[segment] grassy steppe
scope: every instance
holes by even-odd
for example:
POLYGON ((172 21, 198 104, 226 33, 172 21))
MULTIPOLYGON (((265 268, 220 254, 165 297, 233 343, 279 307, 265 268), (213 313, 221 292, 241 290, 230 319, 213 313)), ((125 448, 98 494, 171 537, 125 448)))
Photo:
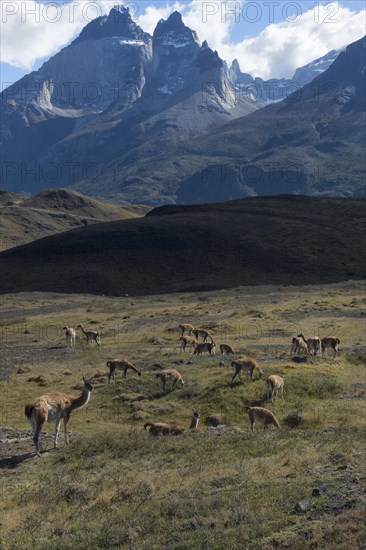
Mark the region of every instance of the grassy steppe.
MULTIPOLYGON (((183 549, 362 548, 365 536, 363 519, 365 467, 364 457, 365 369, 364 287, 362 281, 303 287, 244 287, 216 292, 116 298, 99 296, 32 293, 3 296, 2 333, 0 464, 2 471, 0 511, 1 546, 5 549, 127 548, 140 549, 183 549), (22 411, 26 400, 56 390, 77 394, 82 373, 94 379, 95 388, 87 408, 75 412, 70 421, 71 443, 67 448, 60 435, 59 450, 35 459, 29 428, 22 411), (188 322, 213 329, 216 343, 229 342, 243 355, 254 356, 265 371, 264 378, 231 384, 232 369, 228 360, 220 367, 221 356, 194 358, 179 353, 177 323, 188 322), (339 357, 295 359, 289 356, 291 337, 301 331, 308 336, 338 335, 342 343, 339 357), (153 439, 142 429, 145 420, 176 421, 188 427, 192 407, 200 407, 202 420, 199 431, 176 437, 153 439), (259 402, 273 411, 283 427, 280 431, 257 428, 254 436, 248 432, 244 404, 259 402), (86 345, 79 334, 75 350, 66 350, 62 328, 65 323, 75 327, 79 323, 102 331, 102 350, 86 345), (177 367, 186 381, 185 387, 163 395, 156 385, 154 363, 177 367), (106 384, 106 359, 127 357, 143 370, 141 378, 129 373, 125 381, 118 372, 117 383, 106 384), (274 372, 286 375, 285 400, 265 403, 265 377, 274 372), (204 422, 209 415, 218 414, 228 429, 208 429, 204 422), (300 419, 299 424, 291 428, 293 417, 300 419)), ((46 448, 52 447, 53 424, 46 427, 42 439, 46 448)))

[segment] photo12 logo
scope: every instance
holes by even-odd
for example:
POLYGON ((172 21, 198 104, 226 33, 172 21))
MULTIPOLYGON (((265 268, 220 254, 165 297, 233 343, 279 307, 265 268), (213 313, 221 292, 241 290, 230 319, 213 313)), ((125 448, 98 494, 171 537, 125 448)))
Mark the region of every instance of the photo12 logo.
POLYGON ((136 22, 138 20, 140 9, 138 3, 134 2, 123 2, 123 8, 122 3, 103 1, 91 1, 87 0, 58 2, 45 0, 41 2, 33 0, 22 1, 18 0, 2 0, 0 5, 1 15, 1 22, 5 24, 16 18, 23 23, 46 23, 55 24, 62 20, 65 20, 72 24, 79 22, 85 24, 89 23, 97 18, 107 14, 114 8, 111 16, 116 24, 124 17, 125 10, 128 10, 131 18, 136 22))
MULTIPOLYGON (((213 17, 220 17, 222 23, 226 23, 228 20, 235 21, 235 23, 255 23, 264 22, 267 24, 272 24, 280 20, 284 22, 293 24, 299 22, 303 17, 305 12, 302 5, 298 2, 262 1, 254 1, 243 2, 235 1, 217 2, 211 1, 202 1, 202 23, 209 23, 213 17)), ((331 2, 324 4, 318 2, 312 3, 310 1, 305 11, 313 10, 314 23, 339 23, 337 16, 339 10, 339 6, 338 2, 331 2)))

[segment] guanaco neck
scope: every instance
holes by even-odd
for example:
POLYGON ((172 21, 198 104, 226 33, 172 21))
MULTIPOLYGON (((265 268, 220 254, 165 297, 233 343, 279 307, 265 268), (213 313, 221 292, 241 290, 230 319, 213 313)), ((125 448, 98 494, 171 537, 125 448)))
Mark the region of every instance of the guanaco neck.
POLYGON ((193 415, 190 426, 190 429, 197 429, 198 427, 199 421, 199 417, 198 417, 195 415, 193 415))
POLYGON ((84 407, 88 402, 90 398, 90 393, 92 392, 85 387, 84 387, 82 392, 80 396, 74 399, 70 408, 72 410, 78 409, 84 407))

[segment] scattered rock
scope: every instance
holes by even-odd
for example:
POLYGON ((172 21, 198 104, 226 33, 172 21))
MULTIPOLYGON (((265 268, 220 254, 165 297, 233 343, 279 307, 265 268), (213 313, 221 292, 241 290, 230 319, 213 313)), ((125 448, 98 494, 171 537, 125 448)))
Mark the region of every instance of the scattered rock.
POLYGON ((212 413, 205 419, 205 423, 207 426, 211 426, 216 427, 225 423, 225 415, 222 413, 212 413))
POLYGON ((34 382, 41 386, 46 386, 52 382, 52 380, 46 376, 40 375, 36 377, 31 377, 26 381, 29 382, 34 382))
POLYGON ((304 501, 299 501, 295 506, 295 511, 299 513, 303 513, 307 511, 311 508, 311 504, 309 501, 303 500, 304 501))
POLYGON ((72 375, 72 371, 68 370, 67 370, 62 373, 66 376, 72 375))
POLYGON ((18 368, 17 373, 18 374, 22 374, 32 371, 32 367, 30 366, 22 366, 18 368))

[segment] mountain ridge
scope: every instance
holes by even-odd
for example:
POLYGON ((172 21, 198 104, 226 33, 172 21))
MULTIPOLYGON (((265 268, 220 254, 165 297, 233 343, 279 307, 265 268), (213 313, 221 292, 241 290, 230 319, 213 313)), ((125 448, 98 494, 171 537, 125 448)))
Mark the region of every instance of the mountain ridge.
POLYGON ((313 284, 365 278, 365 252, 364 241, 365 201, 361 199, 329 199, 295 196, 249 198, 210 205, 180 206, 175 205, 162 207, 143 218, 98 224, 66 232, 6 251, 1 254, 0 292, 38 291, 85 293, 112 295, 145 295, 171 292, 202 291, 248 285, 273 284, 313 284), (322 229, 319 237, 319 219, 322 229))
MULTIPOLYGON (((173 12, 166 21, 159 21, 152 38, 133 22, 127 9, 121 8, 89 23, 75 40, 45 63, 39 71, 32 73, 1 94, 2 127, 1 154, 7 161, 3 184, 9 190, 34 193, 46 187, 68 186, 89 194, 107 199, 140 202, 146 198, 151 204, 174 201, 176 181, 169 182, 170 172, 144 177, 145 190, 141 189, 140 167, 152 163, 163 151, 188 146, 191 141, 207 134, 215 134, 218 128, 230 121, 250 114, 266 104, 268 97, 259 98, 238 88, 233 80, 234 71, 204 42, 200 45, 196 32, 185 26, 179 12, 173 12), (164 191, 161 185, 162 178, 167 183, 164 191)), ((182 179, 192 176, 192 170, 178 162, 182 179)), ((254 85, 261 91, 268 84, 255 78, 254 85)), ((284 83, 280 82, 274 96, 284 90, 284 83)), ((239 65, 235 64, 237 77, 243 78, 239 65)))

